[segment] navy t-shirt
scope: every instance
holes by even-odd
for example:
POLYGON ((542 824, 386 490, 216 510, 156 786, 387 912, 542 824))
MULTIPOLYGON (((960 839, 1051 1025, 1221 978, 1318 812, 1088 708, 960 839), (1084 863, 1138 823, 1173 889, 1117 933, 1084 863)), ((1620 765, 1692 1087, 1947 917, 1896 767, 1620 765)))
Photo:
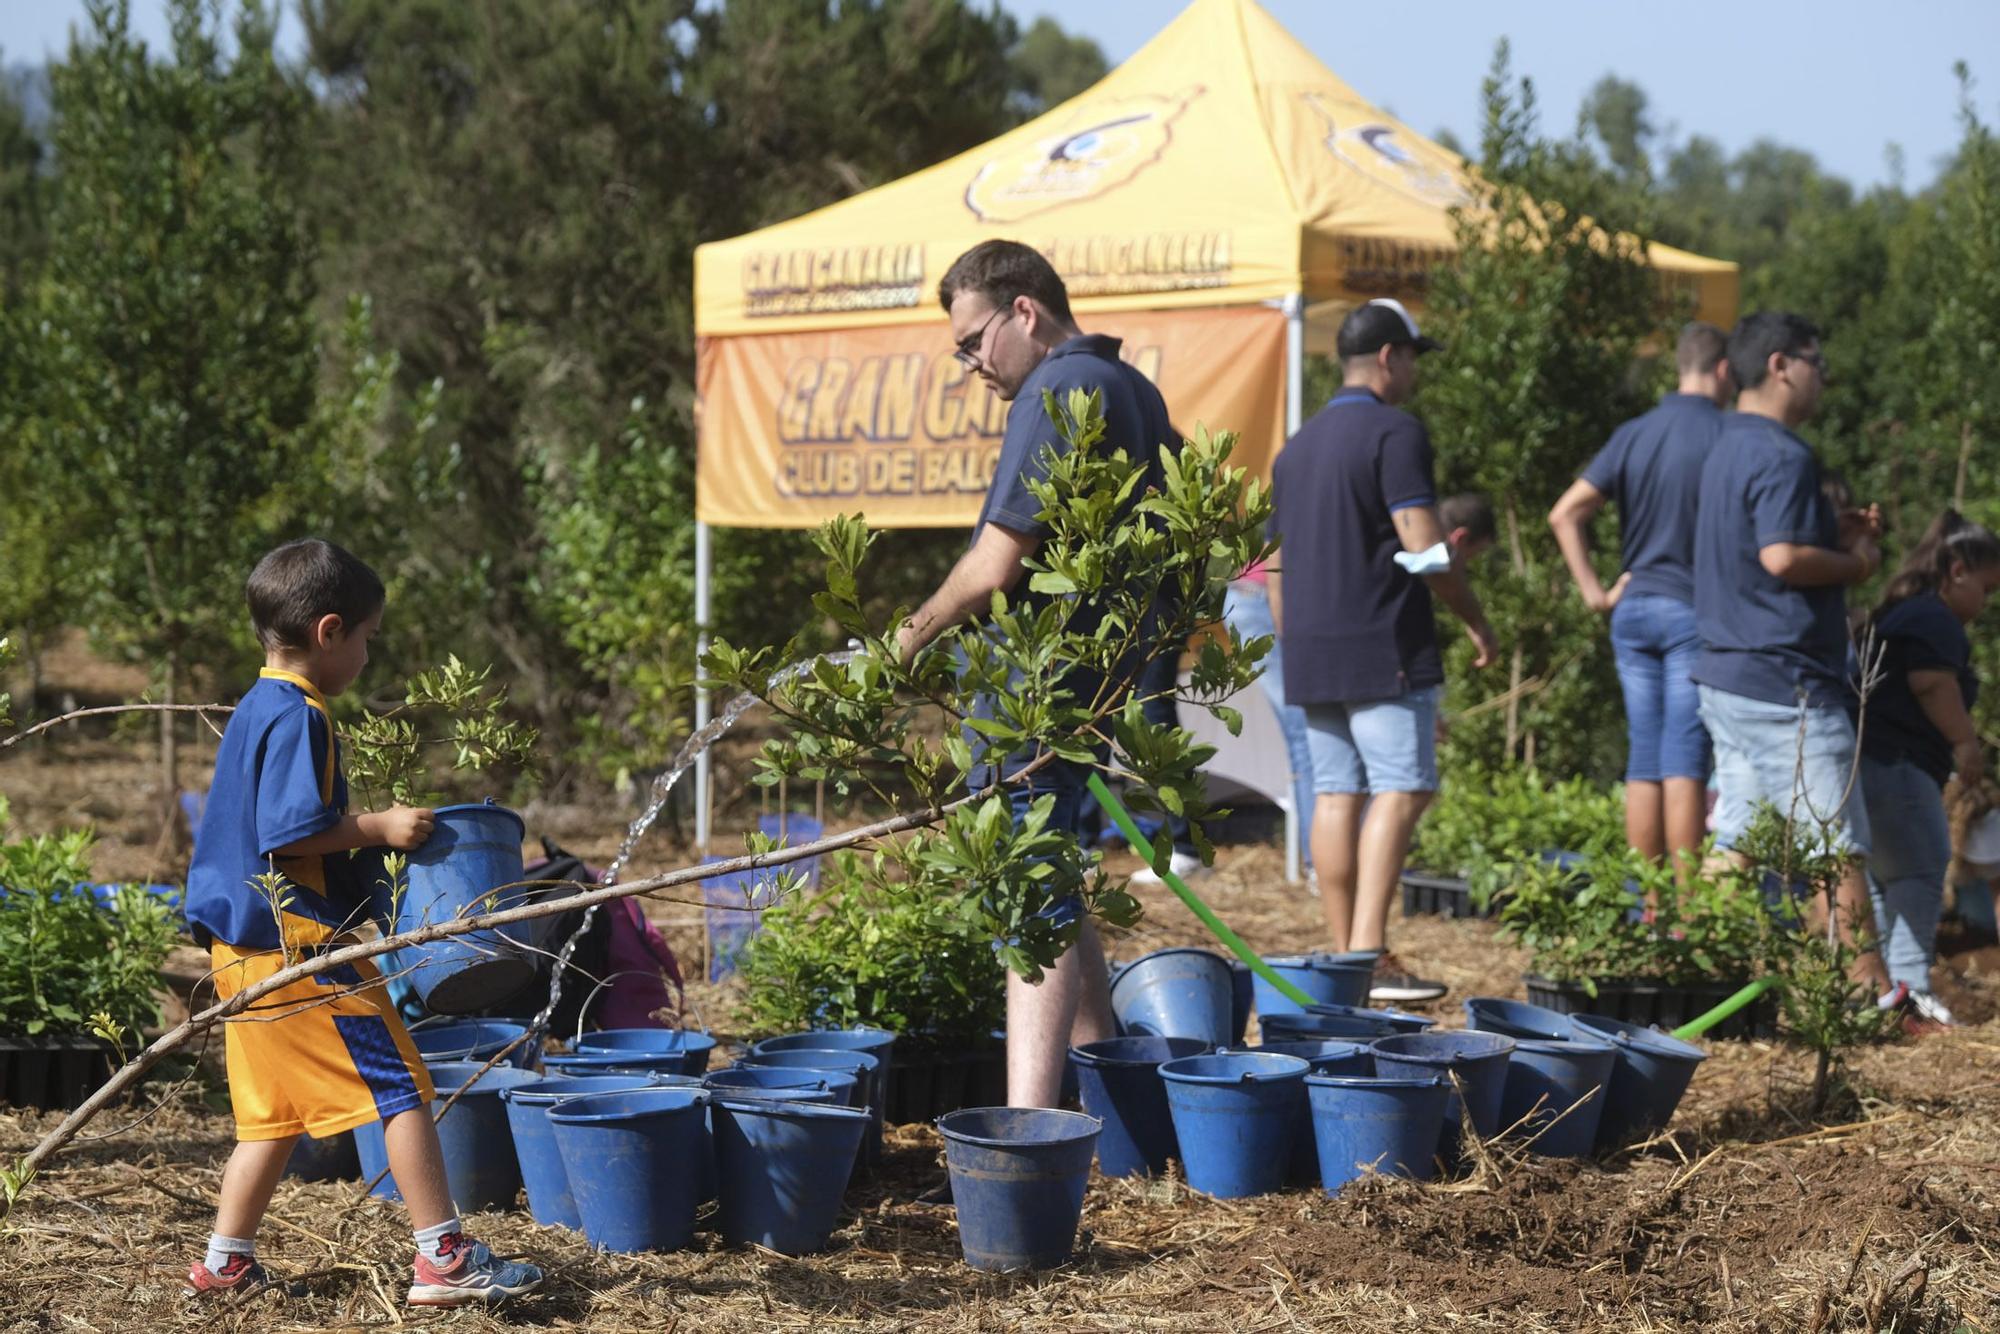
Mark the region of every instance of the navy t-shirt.
MULTIPOLYGON (((1046 447, 1061 455, 1071 448, 1050 418, 1042 395, 1052 393, 1066 412, 1068 395, 1075 389, 1099 392, 1107 432, 1098 447, 1107 453, 1121 449, 1144 468, 1146 475, 1134 495, 1165 487, 1162 451, 1177 439, 1162 395, 1145 375, 1118 358, 1121 339, 1085 333, 1056 345, 1027 377, 1009 408, 999 461, 972 537, 988 522, 1038 538, 1046 538, 1050 527, 1038 518, 1042 506, 1029 489, 1030 480, 1045 481, 1048 474, 1046 447)), ((1063 679, 1064 689, 1086 704, 1096 693, 1101 679, 1076 670, 1063 679)), ((1037 775, 1038 784, 1081 783, 1082 773, 1059 761, 1037 775)), ((1079 602, 1067 627, 1074 633, 1090 633, 1101 612, 1086 602, 1079 602)), ((1050 602, 1050 596, 1031 592, 1024 577, 1008 596, 1014 607, 1032 609, 1050 602)), ((974 717, 992 717, 993 699, 975 700, 974 717)), ((970 786, 983 787, 987 776, 975 769, 970 786)), ((1009 769, 1031 757, 1019 754, 1009 758, 1009 769)), ((977 748, 978 737, 967 735, 977 748)))
POLYGON ((1364 390, 1343 389, 1289 440, 1273 465, 1271 537, 1281 545, 1276 562, 1282 581, 1284 695, 1288 703, 1304 705, 1385 699, 1441 683, 1444 678, 1429 587, 1392 559, 1403 547, 1391 517, 1397 509, 1435 504, 1432 448, 1422 423, 1364 390))
POLYGON ((1696 526, 1694 603, 1702 646, 1691 679, 1716 689, 1769 703, 1795 704, 1801 693, 1814 708, 1852 705, 1846 670, 1849 644, 1843 590, 1837 586, 1796 588, 1766 571, 1758 557, 1762 547, 1782 543, 1838 548, 1838 517, 1822 493, 1820 465, 1808 444, 1771 418, 1741 412, 1726 414, 1703 477, 1696 526))
POLYGON ((1703 470, 1722 423, 1722 414, 1708 397, 1675 392, 1666 396, 1655 409, 1620 426, 1579 476, 1618 506, 1623 569, 1632 575, 1627 592, 1660 595, 1691 605, 1694 600, 1694 557, 1695 523, 1703 470))
POLYGON ((386 918, 389 903, 378 850, 278 857, 275 850, 333 827, 346 811, 348 792, 325 702, 303 677, 266 668, 231 716, 222 738, 188 876, 187 913, 190 922, 220 942, 251 951, 323 942, 372 918, 386 918), (255 881, 274 869, 285 878, 275 903, 255 881))
POLYGON ((1926 715, 1907 678, 1914 671, 1947 671, 1956 674, 1965 706, 1969 712, 1977 701, 1978 681, 1971 665, 1971 644, 1963 625, 1934 592, 1925 592, 1897 602, 1876 616, 1874 626, 1881 645, 1882 680, 1866 702, 1866 722, 1862 736, 1863 750, 1870 758, 1885 762, 1911 760, 1942 785, 1950 775, 1953 763, 1950 744, 1926 715))

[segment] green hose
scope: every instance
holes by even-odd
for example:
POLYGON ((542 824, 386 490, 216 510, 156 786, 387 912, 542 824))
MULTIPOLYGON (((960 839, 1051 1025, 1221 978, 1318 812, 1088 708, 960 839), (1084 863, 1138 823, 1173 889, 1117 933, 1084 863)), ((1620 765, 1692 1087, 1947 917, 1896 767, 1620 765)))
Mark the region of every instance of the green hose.
POLYGON ((1275 972, 1230 929, 1168 866, 1158 865, 1152 845, 1139 830, 1128 812, 1096 773, 1088 777, 1088 786, 1131 846, 1161 875, 1165 882, 1204 925, 1252 971, 1293 1002, 1303 1007, 1315 1004, 1314 998, 1275 972))
POLYGON ((1765 993, 1778 985, 1779 978, 1766 976, 1745 986, 1712 1009, 1672 1031, 1672 1037, 1684 1040, 1698 1036, 1750 1004, 1765 993))

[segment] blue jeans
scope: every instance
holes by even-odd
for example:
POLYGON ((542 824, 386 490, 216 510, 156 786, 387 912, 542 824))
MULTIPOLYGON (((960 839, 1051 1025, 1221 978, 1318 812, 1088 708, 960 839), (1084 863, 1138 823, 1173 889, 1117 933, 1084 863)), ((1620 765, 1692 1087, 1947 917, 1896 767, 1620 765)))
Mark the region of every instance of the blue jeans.
POLYGON ((1929 991, 1936 936, 1951 857, 1950 835, 1940 787, 1935 779, 1907 759, 1886 763, 1863 756, 1861 771, 1873 840, 1869 884, 1884 961, 1892 979, 1919 991, 1929 991))
POLYGON ((1700 646, 1693 607, 1672 598, 1651 593, 1623 596, 1611 616, 1611 641, 1627 714, 1629 743, 1626 781, 1656 783, 1669 778, 1683 778, 1706 784, 1711 766, 1710 740, 1699 714, 1699 695, 1690 677, 1700 646))
POLYGON ((1277 638, 1266 586, 1249 580, 1237 580, 1227 587, 1223 622, 1243 640, 1273 634, 1273 645, 1263 662, 1260 683, 1273 708, 1285 740, 1292 778, 1294 810, 1303 843, 1303 866, 1311 868, 1310 828, 1315 803, 1312 780, 1312 764, 1303 709, 1286 704, 1283 685, 1282 640, 1277 638))
POLYGON ((1732 849, 1753 820, 1759 802, 1774 804, 1780 813, 1809 823, 1823 817, 1836 821, 1829 843, 1833 849, 1868 853, 1871 831, 1861 783, 1852 776, 1857 741, 1853 722, 1844 709, 1771 703, 1700 685, 1700 714, 1713 741, 1718 799, 1715 814, 1716 845, 1732 849))

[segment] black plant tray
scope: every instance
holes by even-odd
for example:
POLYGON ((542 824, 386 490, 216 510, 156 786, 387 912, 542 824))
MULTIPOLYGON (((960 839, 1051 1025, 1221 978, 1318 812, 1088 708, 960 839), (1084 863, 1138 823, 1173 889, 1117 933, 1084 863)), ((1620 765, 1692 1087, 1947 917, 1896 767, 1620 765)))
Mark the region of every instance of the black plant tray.
MULTIPOLYGON (((1670 1031, 1705 1014, 1742 988, 1743 982, 1711 982, 1683 985, 1612 979, 1596 981, 1597 996, 1589 996, 1580 983, 1556 981, 1528 973, 1524 978, 1529 1003, 1567 1014, 1595 1014, 1670 1031)), ((1778 1001, 1775 992, 1768 992, 1701 1035, 1710 1039, 1744 1039, 1775 1038, 1778 1033, 1778 1001)))
POLYGON ((63 1111, 73 1110, 109 1078, 113 1070, 113 1053, 108 1045, 90 1037, 66 1036, 15 1036, 0 1036, 0 1102, 18 1108, 63 1111))
POLYGON ((1492 917, 1497 906, 1491 903, 1483 910, 1474 903, 1468 883, 1461 879, 1432 875, 1420 872, 1407 872, 1401 876, 1404 916, 1435 914, 1454 919, 1479 919, 1492 917))
POLYGON ((1006 1058, 1004 1042, 954 1050, 928 1046, 906 1048, 900 1041, 892 1054, 890 1085, 884 1118, 892 1124, 927 1123, 946 1113, 969 1107, 1001 1106, 1006 1104, 1006 1058))

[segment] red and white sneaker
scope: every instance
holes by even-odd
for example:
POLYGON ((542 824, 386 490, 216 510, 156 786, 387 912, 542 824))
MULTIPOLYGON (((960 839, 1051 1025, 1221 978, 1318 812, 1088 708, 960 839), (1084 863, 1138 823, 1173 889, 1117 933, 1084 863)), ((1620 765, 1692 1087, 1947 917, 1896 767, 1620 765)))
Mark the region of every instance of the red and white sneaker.
POLYGON ((409 1306, 445 1306, 492 1305, 535 1291, 543 1281, 543 1271, 537 1266, 519 1262, 497 1260, 485 1245, 454 1233, 446 1238, 444 1248, 451 1257, 449 1263, 439 1266, 420 1253, 415 1261, 413 1281, 406 1300, 409 1306))
POLYGON ((225 1294, 249 1295, 271 1285, 270 1276, 253 1257, 233 1253, 219 1272, 210 1270, 203 1261, 198 1261, 191 1267, 183 1291, 183 1297, 193 1300, 206 1299, 225 1294))

